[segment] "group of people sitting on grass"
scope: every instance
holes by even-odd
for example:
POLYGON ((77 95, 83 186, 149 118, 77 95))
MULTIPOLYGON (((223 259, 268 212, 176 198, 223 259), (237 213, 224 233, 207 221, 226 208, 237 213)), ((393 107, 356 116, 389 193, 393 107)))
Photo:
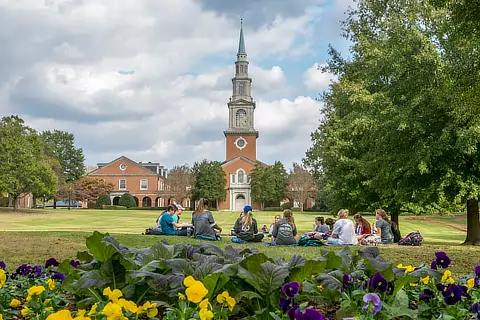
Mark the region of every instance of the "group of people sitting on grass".
POLYGON ((179 221, 184 209, 181 205, 175 203, 168 206, 167 208, 157 219, 155 228, 150 228, 146 229, 145 235, 162 235, 185 236, 192 236, 198 239, 213 240, 219 240, 222 229, 215 221, 212 214, 208 209, 208 201, 202 198, 198 201, 198 205, 196 209, 192 214, 191 223, 179 223, 179 221))
MULTIPOLYGON (((303 236, 324 241, 330 245, 365 245, 390 244, 398 242, 400 235, 397 225, 390 221, 384 209, 376 209, 376 221, 372 227, 369 222, 358 213, 353 216, 355 223, 349 218, 349 212, 346 208, 338 211, 338 221, 329 218, 317 217, 312 231, 303 236)), ((196 209, 192 214, 191 223, 180 223, 180 219, 184 209, 180 204, 171 204, 157 219, 156 227, 147 229, 144 234, 159 235, 192 236, 197 239, 214 240, 219 240, 222 229, 215 221, 212 213, 208 209, 208 201, 200 198, 196 209)), ((299 237, 292 210, 286 208, 283 212, 283 217, 276 215, 269 231, 269 235, 274 245, 296 245, 299 237)), ((259 233, 257 221, 253 216, 253 207, 246 205, 237 219, 232 230, 232 234, 238 242, 262 242, 267 230, 265 224, 259 233)))

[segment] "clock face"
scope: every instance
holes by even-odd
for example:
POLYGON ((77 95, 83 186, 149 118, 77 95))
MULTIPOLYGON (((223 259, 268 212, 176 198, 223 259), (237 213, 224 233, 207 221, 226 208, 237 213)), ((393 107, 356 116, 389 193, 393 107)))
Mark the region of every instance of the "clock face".
POLYGON ((121 164, 120 167, 120 168, 123 172, 126 168, 126 164, 121 164))
POLYGON ((240 149, 242 149, 244 146, 245 148, 246 142, 243 138, 240 138, 236 140, 236 146, 240 149))

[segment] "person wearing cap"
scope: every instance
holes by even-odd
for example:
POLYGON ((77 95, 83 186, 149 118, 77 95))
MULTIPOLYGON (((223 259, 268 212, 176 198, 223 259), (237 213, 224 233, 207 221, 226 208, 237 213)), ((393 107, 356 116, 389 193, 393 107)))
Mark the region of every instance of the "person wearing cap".
POLYGON ((176 206, 177 210, 173 216, 172 216, 175 222, 178 223, 180 219, 180 217, 184 209, 180 204, 173 204, 176 206))
POLYGON ((169 205, 165 214, 162 215, 160 219, 160 223, 162 231, 167 235, 186 236, 188 235, 188 230, 184 227, 193 226, 190 224, 179 224, 174 221, 173 216, 176 212, 178 208, 174 205, 169 205))
POLYGON ((262 233, 258 234, 258 228, 257 221, 253 218, 252 207, 247 205, 243 208, 244 215, 243 217, 239 217, 235 223, 234 230, 237 238, 249 242, 261 242, 264 236, 262 233))

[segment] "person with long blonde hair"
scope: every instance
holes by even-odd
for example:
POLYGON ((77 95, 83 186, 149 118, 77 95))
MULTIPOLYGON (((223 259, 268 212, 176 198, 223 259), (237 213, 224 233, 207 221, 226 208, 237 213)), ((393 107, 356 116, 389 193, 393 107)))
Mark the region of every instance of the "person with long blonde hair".
POLYGON ((253 210, 251 206, 248 205, 243 208, 244 215, 236 220, 234 228, 235 233, 237 238, 249 242, 261 242, 264 236, 263 234, 258 234, 258 227, 256 219, 253 218, 253 210))
POLYGON ((197 207, 192 215, 192 222, 194 229, 194 233, 193 235, 195 238, 211 240, 219 240, 220 238, 217 232, 221 233, 222 229, 215 221, 212 213, 208 209, 208 200, 203 198, 198 200, 197 207))
POLYGON ((357 245, 358 241, 355 232, 355 227, 352 221, 348 217, 350 212, 346 209, 341 209, 338 213, 338 219, 335 223, 333 227, 332 235, 327 240, 328 244, 333 245, 357 245))
POLYGON ((274 226, 273 230, 272 235, 275 239, 276 245, 292 245, 296 244, 297 238, 297 229, 295 223, 294 217, 293 216, 293 212, 289 209, 283 210, 283 218, 278 221, 274 226))

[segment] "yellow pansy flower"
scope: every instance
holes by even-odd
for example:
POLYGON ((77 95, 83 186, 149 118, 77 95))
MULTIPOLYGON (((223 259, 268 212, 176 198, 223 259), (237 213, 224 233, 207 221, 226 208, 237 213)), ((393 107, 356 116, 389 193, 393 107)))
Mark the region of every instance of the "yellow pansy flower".
POLYGON ((49 290, 54 290, 55 288, 55 282, 54 280, 50 278, 51 279, 48 279, 46 283, 48 286, 49 290))
POLYGON ((224 292, 218 295, 217 298, 217 302, 222 304, 226 304, 231 312, 236 303, 235 299, 229 295, 228 291, 224 291, 224 292))
POLYGON ((454 283, 454 279, 451 276, 452 274, 450 270, 445 270, 441 280, 443 282, 447 282, 452 284, 454 283))
POLYGON ((108 287, 103 290, 103 295, 107 296, 109 299, 110 300, 116 303, 117 302, 119 298, 123 296, 123 293, 118 289, 111 290, 110 287, 108 287))
POLYGON ((111 302, 109 302, 103 309, 102 313, 107 316, 107 320, 121 320, 128 319, 123 315, 122 308, 119 304, 111 302))
POLYGON ((420 282, 421 281, 426 285, 430 282, 430 278, 431 277, 427 276, 424 278, 420 278, 420 282))
POLYGON ((4 270, 2 269, 0 269, 0 288, 1 288, 5 285, 6 279, 6 274, 4 270))
POLYGON ((77 316, 72 320, 93 320, 90 317, 86 316, 85 317, 86 311, 87 310, 79 309, 77 312, 77 316))
POLYGON ((208 291, 202 282, 198 281, 194 281, 196 282, 191 283, 189 287, 186 289, 185 293, 187 297, 188 300, 194 303, 198 303, 202 301, 202 300, 208 293, 208 291))
POLYGON ((97 307, 98 307, 96 303, 92 306, 92 307, 88 314, 89 316, 95 313, 97 309, 97 307))
POLYGON ((12 299, 10 303, 10 306, 13 308, 19 308, 17 307, 21 306, 21 302, 20 301, 16 299, 12 299))
POLYGON ((123 307, 125 311, 135 313, 137 313, 138 309, 137 305, 132 301, 129 301, 125 299, 119 299, 118 304, 119 304, 123 307))
POLYGON ((41 286, 33 286, 27 290, 28 295, 31 296, 35 295, 39 295, 45 291, 45 287, 41 286))
POLYGON ((177 295, 179 299, 179 300, 183 301, 187 299, 186 298, 184 294, 180 293, 177 294, 177 295))
POLYGON ((62 310, 55 313, 49 315, 46 319, 47 320, 73 320, 73 319, 69 310, 62 310))
POLYGON ((466 284, 468 289, 470 289, 474 287, 475 285, 475 279, 473 278, 469 279, 468 279, 466 284))
POLYGON ((410 283, 410 286, 413 287, 418 286, 418 283, 410 283))
POLYGON ((23 306, 25 307, 21 310, 22 317, 23 315, 24 317, 30 314, 31 312, 31 311, 27 306, 23 306))
POLYGON ((206 299, 202 301, 199 304, 199 308, 202 309, 212 309, 212 306, 208 299, 206 299))
POLYGON ((3 316, 4 315, 0 314, 0 320, 3 320, 3 316))
POLYGON ((188 287, 195 283, 197 281, 191 276, 189 276, 184 279, 183 284, 187 287, 188 287))
POLYGON ((156 306, 156 303, 151 303, 148 301, 141 306, 142 309, 146 310, 147 315, 149 318, 153 318, 154 317, 158 314, 158 310, 156 306))
POLYGON ((212 311, 211 311, 207 309, 201 309, 199 313, 200 320, 209 320, 213 319, 213 315, 212 311))
POLYGON ((416 269, 414 267, 410 265, 404 266, 402 265, 404 264, 401 264, 397 265, 397 268, 401 269, 405 269, 406 274, 407 273, 412 272, 416 269))

